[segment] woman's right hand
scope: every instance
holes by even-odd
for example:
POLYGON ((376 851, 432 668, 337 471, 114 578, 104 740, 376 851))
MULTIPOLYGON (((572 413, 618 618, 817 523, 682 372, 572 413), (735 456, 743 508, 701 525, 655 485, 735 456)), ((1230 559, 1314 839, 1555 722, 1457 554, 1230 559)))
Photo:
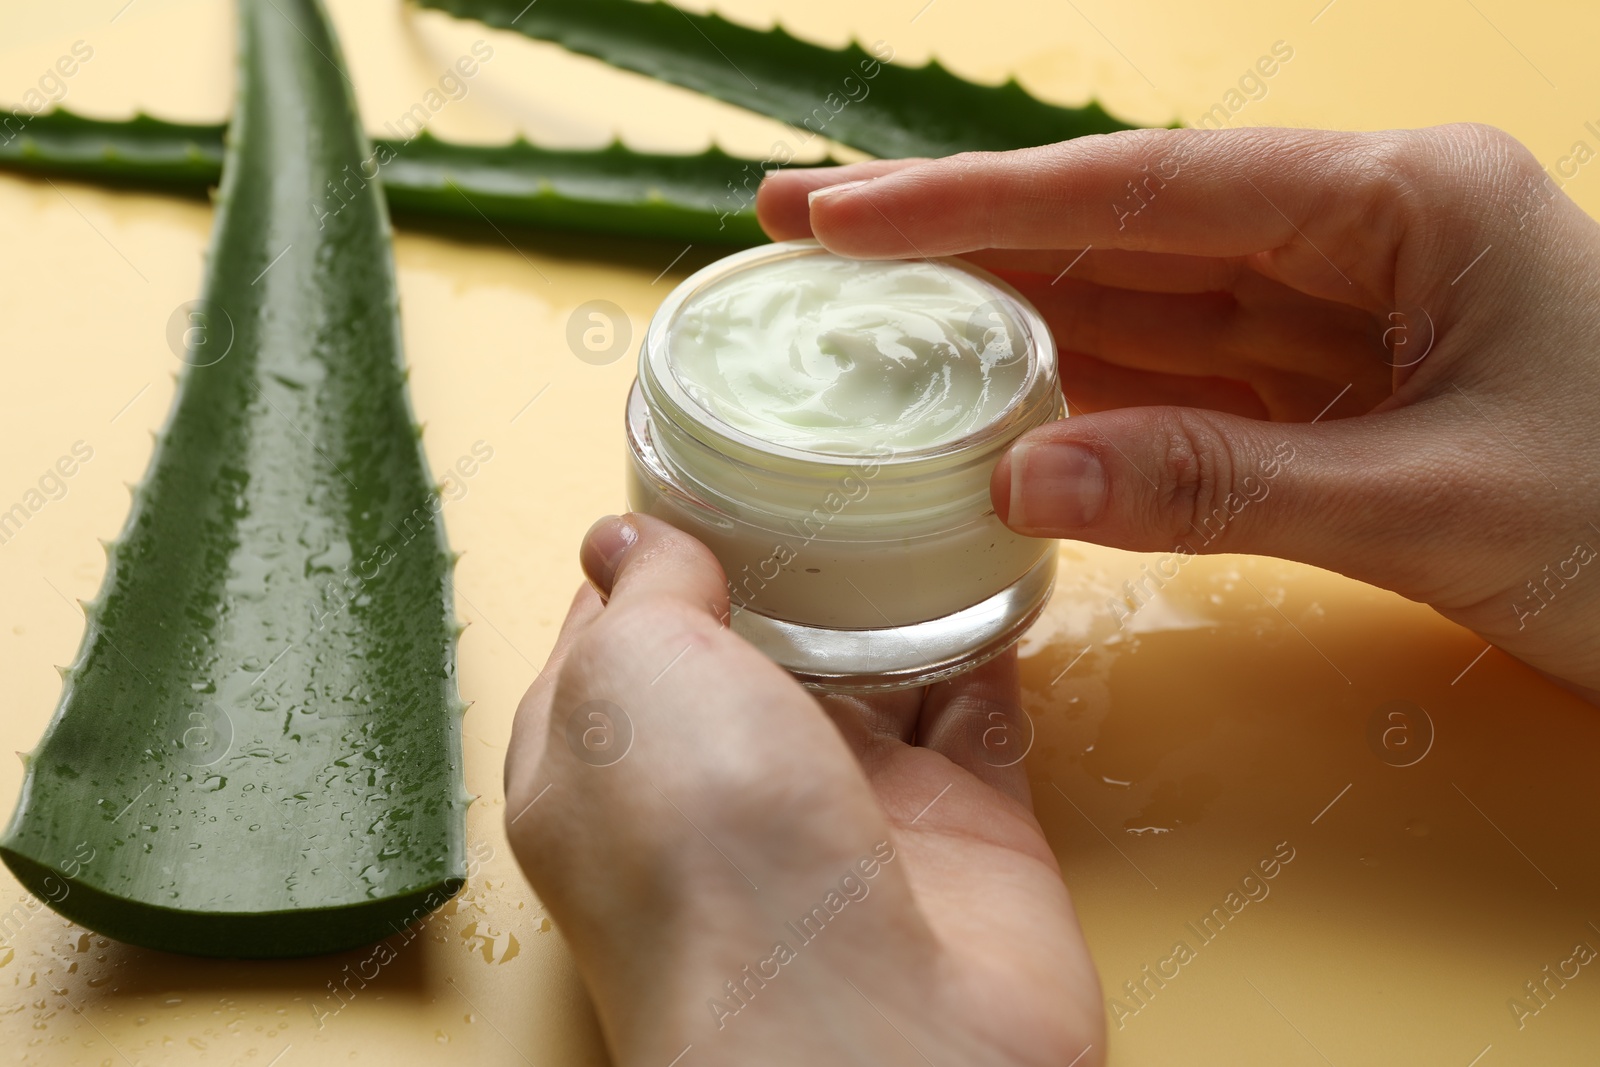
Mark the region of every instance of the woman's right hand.
POLYGON ((1058 342, 1071 418, 1024 435, 997 467, 991 489, 998 514, 1017 531, 1148 551, 1243 552, 1280 556, 1335 570, 1419 600, 1586 696, 1600 702, 1600 396, 1600 226, 1557 189, 1525 147, 1491 127, 1460 125, 1366 134, 1294 130, 1146 130, 1086 138, 1031 150, 778 172, 764 182, 758 204, 763 225, 777 239, 814 235, 836 253, 865 258, 965 255, 1002 274, 1042 309, 1058 342))

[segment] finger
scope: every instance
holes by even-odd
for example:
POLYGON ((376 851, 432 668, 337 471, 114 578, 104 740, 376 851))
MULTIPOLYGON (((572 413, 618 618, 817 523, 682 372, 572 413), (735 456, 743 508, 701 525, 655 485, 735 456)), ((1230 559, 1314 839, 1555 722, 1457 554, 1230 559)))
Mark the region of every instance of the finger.
POLYGON ((830 694, 819 697, 818 701, 861 764, 869 769, 889 746, 913 743, 923 700, 923 689, 914 688, 883 694, 830 694))
POLYGON ((1141 292, 1066 279, 1051 285, 1035 275, 1006 277, 1045 315, 1057 344, 1122 366, 1165 373, 1197 373, 1258 381, 1281 373, 1295 379, 1364 383, 1387 397, 1391 378, 1386 352, 1370 336, 1371 316, 1359 310, 1298 294, 1293 302, 1256 306, 1232 294, 1219 292, 1187 294, 1141 292))
POLYGON ((758 188, 756 200, 757 217, 764 230, 775 241, 811 237, 808 196, 814 190, 847 182, 871 179, 925 161, 920 159, 894 160, 875 160, 835 167, 785 168, 769 173, 758 188))
POLYGON ((1448 531, 1452 507, 1495 493, 1496 464, 1483 462, 1481 442, 1465 440, 1446 414, 1419 403, 1397 411, 1317 424, 1266 423, 1213 412, 1173 407, 1132 408, 1071 417, 1025 434, 997 466, 990 486, 1000 519, 1023 534, 1074 538, 1131 550, 1188 553, 1239 552, 1273 555, 1331 569, 1421 599, 1430 583, 1461 572, 1463 560, 1449 558, 1448 531), (1417 490, 1423 484, 1452 486, 1452 500, 1417 490))
POLYGON ((994 272, 1024 272, 1041 275, 1048 281, 1067 278, 1138 291, 1188 293, 1232 291, 1241 279, 1265 279, 1250 268, 1246 259, 1186 255, 1107 248, 1063 250, 982 249, 966 253, 961 257, 994 272))
POLYGON ((515 713, 503 771, 503 783, 507 797, 523 792, 522 787, 535 772, 544 749, 552 692, 562 666, 575 643, 602 611, 601 599, 591 586, 583 585, 578 588, 545 665, 524 695, 515 713))
POLYGON ((638 529, 636 525, 625 521, 619 516, 607 515, 595 521, 580 541, 579 554, 580 566, 593 589, 603 603, 609 599, 617 565, 625 552, 638 540, 638 529))
POLYGON ((1134 370, 1112 364, 1082 353, 1067 350, 1059 353, 1058 362, 1063 393, 1070 415, 1137 406, 1166 405, 1195 407, 1259 419, 1269 418, 1269 410, 1254 390, 1242 382, 1224 378, 1171 374, 1134 370))
POLYGON ((721 567, 710 551, 699 540, 651 516, 632 513, 601 518, 586 534, 580 549, 580 563, 593 586, 608 603, 662 598, 689 604, 725 622, 729 611, 727 583, 721 567))
POLYGON ((1322 297, 1385 311, 1396 295, 1396 256, 1409 227, 1451 221, 1449 240, 1464 247, 1480 237, 1484 221, 1465 207, 1466 180, 1509 180, 1501 168, 1483 167, 1494 179, 1467 179, 1458 165, 1460 131, 1392 131, 1374 134, 1282 129, 1142 130, 1088 137, 1019 152, 965 154, 908 167, 858 187, 836 187, 811 197, 811 230, 832 251, 855 257, 937 256, 990 248, 1109 248, 1215 257, 1250 257, 1256 268, 1322 297))
POLYGON ((1033 723, 1021 705, 1016 655, 1014 647, 972 671, 929 687, 918 726, 916 744, 941 754, 988 785, 1031 809, 1031 799, 1023 759, 1031 748, 1034 735, 1033 723))

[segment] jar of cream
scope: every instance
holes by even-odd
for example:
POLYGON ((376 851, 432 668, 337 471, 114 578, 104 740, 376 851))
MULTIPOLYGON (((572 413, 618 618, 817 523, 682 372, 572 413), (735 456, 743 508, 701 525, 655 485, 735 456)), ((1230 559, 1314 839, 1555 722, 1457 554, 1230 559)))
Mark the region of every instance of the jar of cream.
POLYGON ((1043 608, 1055 576, 1056 542, 1015 535, 998 520, 990 503, 989 478, 1001 454, 1018 435, 1063 414, 1052 338, 1037 311, 1009 285, 962 260, 860 261, 836 256, 810 240, 761 246, 726 257, 689 277, 668 296, 648 326, 627 411, 630 506, 695 535, 717 556, 728 578, 733 628, 813 689, 855 692, 926 684, 973 668, 1012 644, 1043 608))

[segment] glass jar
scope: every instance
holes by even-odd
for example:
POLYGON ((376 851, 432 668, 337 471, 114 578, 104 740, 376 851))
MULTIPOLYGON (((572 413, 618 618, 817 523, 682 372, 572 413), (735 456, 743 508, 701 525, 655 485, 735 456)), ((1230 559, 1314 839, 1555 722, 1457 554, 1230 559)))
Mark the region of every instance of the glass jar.
POLYGON ((1055 572, 1056 541, 1016 535, 1000 522, 991 506, 989 482, 998 459, 1019 434, 1063 415, 1053 339, 1036 309, 1006 283, 960 259, 935 260, 958 270, 992 298, 974 311, 967 327, 979 338, 994 328, 1013 331, 1008 359, 1027 360, 1015 393, 989 421, 954 439, 923 447, 897 447, 892 424, 884 426, 883 441, 857 450, 811 450, 762 439, 719 416, 675 373, 669 341, 674 320, 691 298, 727 278, 790 257, 833 256, 811 240, 762 246, 729 256, 690 276, 665 299, 647 329, 625 418, 630 455, 628 498, 632 510, 659 518, 703 541, 724 567, 732 606, 731 627, 814 690, 854 692, 921 686, 973 668, 1009 647, 1036 617, 1049 596, 1055 572))

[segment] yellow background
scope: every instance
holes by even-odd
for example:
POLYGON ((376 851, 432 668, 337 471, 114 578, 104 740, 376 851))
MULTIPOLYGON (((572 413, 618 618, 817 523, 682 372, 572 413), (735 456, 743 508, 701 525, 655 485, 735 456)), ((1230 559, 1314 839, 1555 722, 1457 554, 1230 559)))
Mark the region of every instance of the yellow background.
MULTIPOLYGON (((1070 546, 1053 606, 1024 644, 1026 688, 1039 736, 1029 763, 1039 815, 1060 858, 1109 996, 1188 940, 1197 957, 1111 1035, 1117 1064, 1592 1063, 1600 1034, 1600 972, 1588 966, 1519 1030, 1506 1001, 1584 941, 1600 948, 1596 715, 1494 650, 1418 606, 1331 575, 1267 559, 1196 560, 1118 637, 1104 604, 1150 558, 1070 546), (1387 766, 1368 742, 1368 720, 1391 699, 1425 708, 1436 737, 1414 767, 1387 766), (1281 841, 1296 857, 1214 942, 1201 946, 1189 929, 1281 841)), ((396 247, 413 396, 438 475, 481 440, 495 453, 444 512, 460 567, 461 689, 476 704, 465 722, 471 840, 494 853, 477 878, 347 1007, 318 1026, 313 1011, 361 953, 278 964, 199 961, 122 947, 40 911, 0 950, 0 1055, 33 1064, 188 1063, 603 1063, 590 1009, 561 939, 520 877, 503 838, 500 768, 514 705, 540 665, 579 574, 573 549, 594 516, 622 508, 621 404, 632 374, 629 358, 600 368, 575 359, 564 339, 568 315, 588 299, 621 304, 638 333, 670 286, 713 253, 680 247, 461 227, 399 232, 396 247)), ((904 63, 935 55, 960 74, 993 81, 1013 72, 1042 97, 1070 104, 1094 93, 1126 118, 1155 123, 1202 114, 1280 39, 1295 53, 1233 122, 1372 129, 1474 119, 1511 129, 1551 168, 1600 121, 1599 15, 1592 4, 1475 0, 1269 0, 1234 3, 1000 0, 722 0, 723 13, 827 43, 885 40, 904 63)), ((50 715, 83 625, 72 599, 96 593, 104 561, 95 538, 115 535, 173 392, 166 320, 197 288, 211 214, 206 204, 0 175, 0 511, 81 440, 95 456, 0 552, 0 675, 7 687, 0 742, 31 749, 50 715)), ((792 130, 540 45, 380 0, 333 3, 369 128, 398 118, 480 37, 495 49, 467 95, 436 116, 441 135, 496 140, 519 130, 546 144, 600 144, 614 131, 635 147, 694 150, 709 140, 758 158, 792 130)), ((229 105, 233 44, 230 5, 207 0, 77 0, 0 9, 0 100, 16 102, 77 39, 95 54, 68 82, 66 105, 93 114, 221 120, 229 105)), ((1565 188, 1593 213, 1600 204, 1600 167, 1585 168, 1565 188)), ((0 811, 17 795, 20 764, 0 768, 0 811)), ((0 874, 0 912, 24 896, 9 874, 0 874)))

